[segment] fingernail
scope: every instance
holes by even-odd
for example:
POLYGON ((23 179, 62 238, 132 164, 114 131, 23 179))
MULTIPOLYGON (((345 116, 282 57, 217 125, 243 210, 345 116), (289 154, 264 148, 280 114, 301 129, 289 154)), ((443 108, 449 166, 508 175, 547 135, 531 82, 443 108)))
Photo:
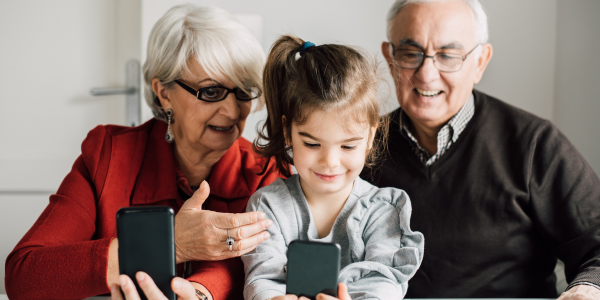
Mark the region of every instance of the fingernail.
POLYGON ((203 182, 201 184, 199 189, 202 190, 204 189, 206 184, 207 184, 205 179, 204 181, 203 179, 203 182))
POLYGON ((139 271, 136 275, 138 282, 144 281, 145 277, 146 276, 142 273, 140 272, 139 271))
POLYGON ((267 241, 265 240, 269 239, 270 235, 268 232, 264 232, 262 236, 263 236, 263 241, 267 241))
POLYGON ((264 221, 263 220, 263 224, 265 228, 266 228, 270 227, 273 223, 273 221, 269 219, 268 219, 264 221))
POLYGON ((126 279, 123 277, 119 277, 119 282, 121 287, 125 287, 127 283, 126 279))
POLYGON ((266 218, 266 215, 263 213, 262 213, 258 215, 258 220, 262 220, 266 218))
POLYGON ((180 289, 181 285, 181 282, 176 278, 174 278, 172 284, 174 289, 178 289, 176 290, 180 289))

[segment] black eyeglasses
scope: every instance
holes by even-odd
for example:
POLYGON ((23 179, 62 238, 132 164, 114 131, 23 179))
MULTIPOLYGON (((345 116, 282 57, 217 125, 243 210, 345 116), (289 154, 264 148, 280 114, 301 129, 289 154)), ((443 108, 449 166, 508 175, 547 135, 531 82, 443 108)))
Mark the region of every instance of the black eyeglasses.
POLYGON ((173 81, 187 91, 198 98, 200 100, 208 102, 216 102, 224 100, 230 93, 234 93, 237 100, 242 101, 250 101, 259 97, 261 93, 259 89, 255 87, 249 89, 249 92, 244 91, 238 87, 231 89, 225 87, 217 86, 212 86, 203 88, 196 90, 192 88, 186 84, 178 80, 173 81))
POLYGON ((457 54, 445 53, 444 52, 438 53, 432 56, 426 55, 421 51, 409 50, 400 50, 396 51, 393 44, 391 42, 394 58, 401 68, 406 69, 417 69, 421 67, 426 57, 427 58, 432 58, 435 68, 442 72, 457 72, 462 68, 464 60, 476 49, 482 44, 476 45, 473 49, 463 56, 457 54))

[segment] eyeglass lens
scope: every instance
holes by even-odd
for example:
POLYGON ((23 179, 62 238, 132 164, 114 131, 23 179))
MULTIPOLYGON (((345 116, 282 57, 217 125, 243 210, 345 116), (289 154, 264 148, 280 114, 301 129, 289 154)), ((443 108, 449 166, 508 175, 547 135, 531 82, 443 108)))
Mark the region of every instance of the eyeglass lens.
MULTIPOLYGON (((462 66, 463 60, 462 56, 450 54, 442 53, 438 53, 433 56, 433 61, 434 65, 438 70, 443 71, 449 72, 456 71, 460 70, 462 66)), ((402 68, 409 69, 415 69, 419 68, 422 64, 425 58, 424 53, 417 51, 397 51, 395 55, 395 60, 399 63, 402 68)))

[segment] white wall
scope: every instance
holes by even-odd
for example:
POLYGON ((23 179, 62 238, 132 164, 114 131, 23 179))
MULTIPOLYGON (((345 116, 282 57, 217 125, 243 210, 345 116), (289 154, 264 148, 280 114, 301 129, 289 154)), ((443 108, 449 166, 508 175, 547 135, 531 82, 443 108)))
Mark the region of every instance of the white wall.
POLYGON ((481 0, 488 17, 490 42, 494 49, 493 57, 481 81, 476 88, 511 104, 524 109, 546 119, 552 120, 553 116, 555 93, 554 84, 555 60, 557 0, 481 0))
POLYGON ((599 90, 600 84, 600 1, 594 0, 558 1, 556 60, 554 121, 583 155, 592 166, 598 175, 600 173, 600 94, 599 90))

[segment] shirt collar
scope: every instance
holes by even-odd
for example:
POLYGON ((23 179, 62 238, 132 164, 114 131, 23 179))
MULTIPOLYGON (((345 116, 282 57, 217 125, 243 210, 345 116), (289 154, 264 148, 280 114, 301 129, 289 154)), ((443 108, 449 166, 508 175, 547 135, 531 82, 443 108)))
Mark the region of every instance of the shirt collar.
POLYGON ((404 117, 405 113, 401 108, 400 113, 400 132, 411 142, 414 151, 419 157, 421 161, 427 165, 430 165, 443 155, 450 146, 457 141, 459 136, 472 118, 474 114, 474 95, 471 93, 468 99, 458 112, 458 113, 451 118, 446 125, 443 126, 438 133, 437 139, 438 141, 438 152, 434 154, 430 154, 420 145, 410 129, 411 121, 408 116, 404 117))

